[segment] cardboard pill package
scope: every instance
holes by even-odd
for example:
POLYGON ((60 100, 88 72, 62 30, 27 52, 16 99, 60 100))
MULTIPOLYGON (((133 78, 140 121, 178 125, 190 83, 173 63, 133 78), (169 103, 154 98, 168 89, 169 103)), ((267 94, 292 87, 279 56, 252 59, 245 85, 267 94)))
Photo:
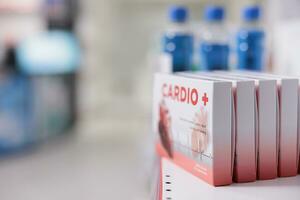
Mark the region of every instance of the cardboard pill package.
POLYGON ((157 151, 160 156, 168 157, 175 163, 189 172, 214 186, 227 185, 232 183, 233 146, 232 139, 232 87, 232 83, 228 81, 220 81, 209 79, 203 79, 186 77, 178 75, 162 74, 156 74, 154 80, 153 119, 153 129, 155 133, 159 134, 160 140, 157 145, 157 151))

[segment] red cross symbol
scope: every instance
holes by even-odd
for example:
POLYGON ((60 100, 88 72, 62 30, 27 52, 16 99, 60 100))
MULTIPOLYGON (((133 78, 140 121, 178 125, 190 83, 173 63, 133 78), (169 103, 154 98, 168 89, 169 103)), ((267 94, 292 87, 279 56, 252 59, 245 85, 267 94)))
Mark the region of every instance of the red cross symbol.
POLYGON ((207 93, 204 93, 203 98, 202 96, 202 100, 204 104, 205 107, 208 101, 207 93))

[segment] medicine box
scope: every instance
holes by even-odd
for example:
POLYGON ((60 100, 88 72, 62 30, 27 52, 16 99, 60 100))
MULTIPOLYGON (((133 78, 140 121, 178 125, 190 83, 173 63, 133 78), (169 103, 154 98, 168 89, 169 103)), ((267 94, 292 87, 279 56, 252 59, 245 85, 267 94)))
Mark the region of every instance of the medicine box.
POLYGON ((224 81, 208 79, 202 79, 169 74, 156 74, 154 79, 153 114, 153 131, 160 136, 160 142, 157 143, 157 151, 160 156, 167 158, 187 171, 214 186, 227 185, 232 183, 233 144, 232 139, 232 83, 228 81, 224 81))
POLYGON ((256 124, 256 106, 255 84, 254 80, 245 79, 236 77, 230 77, 225 75, 212 72, 199 72, 195 73, 181 73, 181 75, 186 76, 202 78, 213 78, 217 80, 226 81, 232 82, 233 102, 234 107, 235 106, 234 112, 235 130, 234 128, 235 140, 235 150, 234 167, 233 180, 236 182, 248 182, 255 181, 257 177, 257 167, 257 146, 256 141, 257 137, 256 124))

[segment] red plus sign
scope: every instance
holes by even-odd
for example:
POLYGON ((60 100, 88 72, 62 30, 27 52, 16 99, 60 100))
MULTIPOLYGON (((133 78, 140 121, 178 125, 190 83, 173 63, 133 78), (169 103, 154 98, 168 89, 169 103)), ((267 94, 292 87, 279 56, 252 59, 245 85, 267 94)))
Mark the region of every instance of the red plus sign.
POLYGON ((208 101, 207 93, 204 93, 203 97, 202 98, 203 103, 204 101, 204 105, 205 107, 208 101))

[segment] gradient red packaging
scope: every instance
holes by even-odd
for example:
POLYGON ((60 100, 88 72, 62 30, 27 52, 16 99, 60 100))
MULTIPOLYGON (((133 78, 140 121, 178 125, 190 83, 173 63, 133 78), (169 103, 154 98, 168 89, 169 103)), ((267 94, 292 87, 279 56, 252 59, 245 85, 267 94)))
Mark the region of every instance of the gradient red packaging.
POLYGON ((298 169, 299 150, 298 141, 298 87, 299 83, 298 78, 290 77, 286 76, 263 73, 244 71, 233 72, 235 73, 244 74, 246 73, 252 76, 259 77, 271 80, 276 80, 277 84, 277 89, 279 104, 279 119, 278 123, 279 127, 279 141, 278 168, 278 176, 283 177, 293 176, 297 175, 298 169))
POLYGON ((233 144, 232 141, 232 86, 231 82, 205 79, 190 78, 177 75, 165 74, 156 74, 154 80, 153 119, 153 131, 160 136, 160 142, 157 143, 157 151, 160 156, 167 158, 177 165, 199 178, 214 186, 228 185, 232 183, 233 144))
POLYGON ((297 158, 298 158, 297 162, 298 168, 298 172, 300 175, 300 83, 299 81, 298 94, 298 154, 297 158))
POLYGON ((218 80, 224 81, 228 81, 232 82, 233 100, 233 104, 235 107, 234 117, 235 125, 235 132, 233 133, 235 136, 235 152, 233 176, 233 180, 240 183, 245 182, 251 182, 256 180, 257 176, 257 145, 256 139, 257 135, 256 124, 256 105, 255 84, 254 80, 246 80, 241 78, 235 77, 229 77, 225 75, 212 72, 199 72, 195 73, 190 72, 186 73, 179 73, 186 76, 202 78, 212 78, 218 80))
POLYGON ((278 161, 279 133, 279 111, 278 113, 279 106, 279 102, 277 91, 276 80, 260 77, 249 73, 236 71, 230 72, 218 71, 215 73, 223 74, 227 76, 233 77, 237 77, 242 78, 248 80, 254 80, 255 82, 256 91, 257 113, 256 117, 257 125, 257 152, 258 150, 257 159, 257 179, 262 180, 273 179, 278 176, 278 161))

